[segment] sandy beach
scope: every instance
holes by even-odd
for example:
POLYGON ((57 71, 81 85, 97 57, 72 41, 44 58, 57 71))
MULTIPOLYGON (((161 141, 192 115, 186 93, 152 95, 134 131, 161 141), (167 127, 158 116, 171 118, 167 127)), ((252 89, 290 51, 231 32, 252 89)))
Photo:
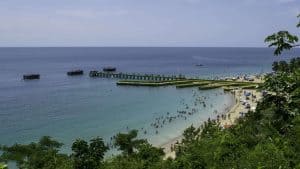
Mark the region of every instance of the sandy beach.
MULTIPOLYGON (((229 91, 233 94, 235 100, 235 104, 229 109, 229 111, 222 112, 215 120, 217 120, 222 128, 227 128, 235 124, 236 120, 242 117, 251 110, 255 110, 257 105, 257 103, 262 97, 261 93, 259 91, 253 90, 236 89, 236 90, 229 91)), ((182 140, 183 136, 182 135, 172 139, 168 142, 160 146, 162 149, 163 147, 165 154, 166 152, 165 159, 169 158, 173 158, 174 159, 176 155, 175 153, 176 152, 171 150, 171 147, 182 140)))

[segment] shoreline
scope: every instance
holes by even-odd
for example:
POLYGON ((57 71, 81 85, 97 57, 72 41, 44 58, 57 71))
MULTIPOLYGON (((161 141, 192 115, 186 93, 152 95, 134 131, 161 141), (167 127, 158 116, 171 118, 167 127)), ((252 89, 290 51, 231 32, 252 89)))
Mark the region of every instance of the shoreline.
MULTIPOLYGON (((249 111, 254 108, 255 110, 257 103, 257 101, 261 99, 262 98, 259 92, 255 90, 251 89, 236 89, 238 90, 234 90, 230 91, 233 96, 233 102, 229 109, 225 108, 224 111, 218 114, 219 117, 214 118, 211 120, 216 120, 220 125, 220 127, 225 128, 227 128, 235 124, 236 120, 240 118, 249 111), (244 108, 246 107, 242 104, 243 100, 243 93, 247 92, 251 93, 252 99, 248 100, 251 107, 250 109, 244 108), (255 96, 255 99, 253 99, 253 96, 255 96), (222 117, 219 116, 220 114, 222 117), (240 113, 243 112, 242 114, 240 113)), ((165 155, 164 159, 170 158, 174 159, 176 156, 175 151, 171 151, 171 147, 182 140, 183 138, 183 134, 171 139, 167 142, 160 145, 158 147, 162 148, 165 153, 165 155)), ((199 126, 196 127, 200 127, 201 123, 199 126)))

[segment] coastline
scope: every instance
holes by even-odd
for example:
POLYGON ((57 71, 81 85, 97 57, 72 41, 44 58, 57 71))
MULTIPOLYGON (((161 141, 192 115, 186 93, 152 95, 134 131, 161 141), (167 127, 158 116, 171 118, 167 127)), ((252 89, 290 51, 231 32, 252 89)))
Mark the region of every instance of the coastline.
MULTIPOLYGON (((218 122, 222 128, 227 128, 235 124, 236 120, 240 118, 251 109, 252 110, 256 108, 257 102, 259 100, 262 98, 261 94, 257 91, 256 90, 252 90, 236 89, 237 90, 232 90, 231 93, 233 96, 233 103, 227 111, 226 107, 223 112, 218 115, 222 116, 212 119, 218 121, 218 122), (245 101, 243 99, 243 95, 246 91, 246 93, 251 93, 251 95, 252 99, 248 100, 251 107, 250 109, 247 108, 241 103, 245 101), (254 98, 253 96, 255 96, 255 100, 254 98)), ((180 143, 183 138, 183 137, 182 133, 181 135, 169 140, 169 141, 159 146, 159 147, 164 149, 165 155, 164 159, 170 158, 174 159, 176 156, 175 151, 171 151, 171 147, 177 143, 180 143)), ((195 127, 200 127, 201 123, 200 125, 195 127)))

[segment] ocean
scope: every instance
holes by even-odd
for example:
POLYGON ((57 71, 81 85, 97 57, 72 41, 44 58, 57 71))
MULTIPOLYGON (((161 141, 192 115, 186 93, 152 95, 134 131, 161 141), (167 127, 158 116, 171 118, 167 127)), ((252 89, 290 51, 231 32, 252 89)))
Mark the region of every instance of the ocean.
POLYGON ((212 78, 217 76, 222 77, 246 74, 256 74, 270 72, 272 62, 276 60, 287 60, 300 54, 300 50, 295 50, 285 53, 279 57, 273 56, 273 49, 265 48, 183 48, 131 47, 111 47, 95 48, 79 47, 77 48, 0 48, 0 144, 11 145, 15 143, 28 143, 38 140, 41 136, 48 135, 65 144, 62 150, 69 153, 72 142, 78 138, 89 140, 97 136, 104 138, 107 143, 111 143, 111 137, 119 132, 125 132, 131 129, 139 129, 139 138, 147 138, 153 145, 160 145, 178 136, 190 125, 198 125, 209 118, 215 117, 214 111, 222 112, 232 104, 233 100, 232 96, 219 89, 201 91, 196 88, 178 89, 174 87, 162 87, 154 88, 148 87, 116 86, 117 79, 90 78, 87 73, 91 70, 100 70, 106 66, 115 66, 119 72, 138 73, 148 73, 170 75, 182 74, 191 77, 212 78), (157 128, 151 126, 159 117, 176 116, 178 111, 195 109, 197 112, 185 118, 177 118, 157 128), (42 76, 40 80, 22 81, 22 74, 38 73, 42 76), (76 77, 67 77, 66 72, 75 69, 84 69, 85 75, 76 77), (206 107, 197 104, 197 98, 205 98, 206 107), (194 66, 201 63, 202 67, 194 66))

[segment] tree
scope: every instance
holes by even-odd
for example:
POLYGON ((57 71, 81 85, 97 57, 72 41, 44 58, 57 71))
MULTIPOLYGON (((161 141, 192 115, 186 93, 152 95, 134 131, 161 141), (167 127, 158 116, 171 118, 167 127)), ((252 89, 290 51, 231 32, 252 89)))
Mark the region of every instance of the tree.
POLYGON ((0 163, 0 169, 9 169, 6 167, 8 166, 2 163, 0 163))
POLYGON ((65 168, 69 168, 71 167, 69 159, 67 155, 58 153, 59 149, 62 145, 62 143, 60 143, 48 136, 45 136, 40 139, 38 143, 31 143, 26 145, 16 144, 13 145, 9 147, 5 146, 1 147, 1 151, 3 151, 3 153, 0 158, 6 161, 15 161, 20 169, 28 169, 26 168, 35 169, 52 169, 65 168))
POLYGON ((90 140, 91 143, 89 145, 86 141, 79 139, 78 139, 72 144, 72 148, 73 154, 71 155, 73 158, 74 164, 74 168, 77 169, 94 169, 100 167, 105 153, 108 149, 108 148, 104 143, 102 138, 97 137, 97 138, 90 140))
POLYGON ((116 135, 115 142, 114 144, 119 147, 117 148, 122 151, 123 151, 124 154, 129 156, 133 154, 135 149, 140 145, 146 142, 146 140, 142 139, 136 139, 138 132, 137 130, 132 130, 128 132, 130 133, 120 133, 116 135))
POLYGON ((89 158, 89 147, 87 142, 83 140, 79 139, 77 139, 72 145, 72 149, 73 153, 72 155, 74 163, 74 168, 77 169, 81 169, 79 168, 86 169, 91 168, 93 167, 93 163, 92 165, 91 162, 89 158))
POLYGON ((39 142, 39 146, 40 145, 42 149, 49 150, 53 149, 54 150, 58 150, 63 144, 54 140, 49 136, 45 136, 41 138, 39 142))
POLYGON ((184 138, 182 139, 182 143, 187 144, 185 143, 190 143, 198 139, 200 135, 200 128, 196 129, 193 125, 189 127, 184 131, 183 136, 184 138))
POLYGON ((148 166, 149 166, 154 163, 160 161, 165 154, 164 153, 162 148, 157 148, 152 146, 151 144, 147 143, 142 143, 144 144, 140 144, 137 148, 138 152, 136 156, 138 158, 142 160, 146 161, 147 165, 148 166))
POLYGON ((290 68, 291 72, 295 72, 298 68, 299 70, 300 64, 300 58, 299 57, 297 58, 292 58, 290 62, 290 68))
MULTIPOLYGON (((300 44, 297 44, 298 40, 299 40, 297 36, 291 34, 287 31, 280 31, 278 32, 268 36, 269 37, 265 38, 265 42, 270 43, 269 46, 270 47, 276 47, 275 52, 274 50, 274 55, 278 56, 279 55, 285 50, 289 50, 295 47, 300 46, 300 44)), ((298 22, 297 27, 300 27, 300 20, 299 23, 298 22)), ((300 14, 296 17, 300 18, 300 14)))
POLYGON ((279 63, 275 61, 276 62, 273 62, 272 66, 272 70, 276 72, 279 71, 279 63))
POLYGON ((99 161, 103 160, 105 152, 109 149, 104 143, 102 138, 97 137, 97 138, 92 139, 89 147, 90 154, 93 159, 98 162, 101 162, 99 161))
POLYGON ((270 42, 269 48, 275 46, 276 48, 274 53, 275 55, 279 55, 281 54, 283 50, 289 50, 293 48, 294 47, 299 46, 299 45, 295 43, 298 42, 298 37, 289 33, 288 31, 280 31, 278 32, 273 34, 269 36, 265 39, 265 42, 270 42))
POLYGON ((281 150, 278 146, 271 142, 269 143, 261 143, 256 146, 247 156, 247 158, 242 165, 243 168, 290 168, 288 162, 285 157, 283 150, 281 150))

